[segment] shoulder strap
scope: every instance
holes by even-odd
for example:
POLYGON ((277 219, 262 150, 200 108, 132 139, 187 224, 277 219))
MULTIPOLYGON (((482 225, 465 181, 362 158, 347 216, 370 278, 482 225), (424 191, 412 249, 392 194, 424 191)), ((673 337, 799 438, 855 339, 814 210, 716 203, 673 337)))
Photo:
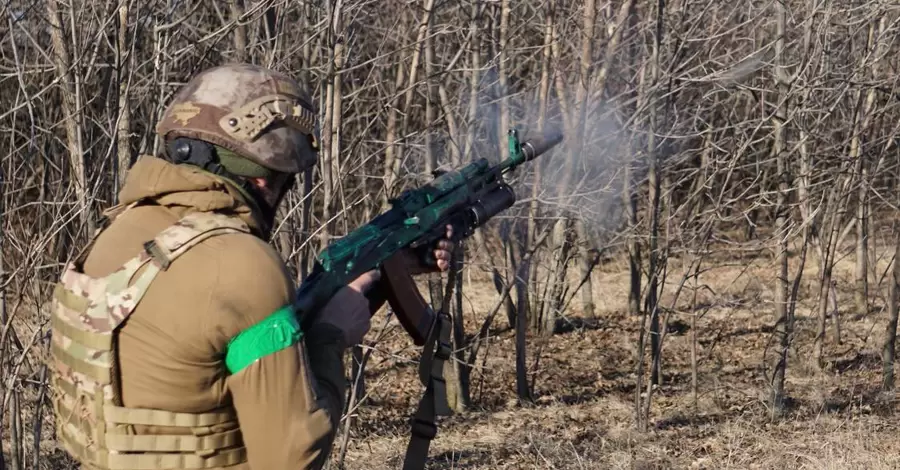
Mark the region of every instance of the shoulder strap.
POLYGON ((436 420, 437 416, 447 416, 453 413, 447 402, 445 380, 443 376, 443 367, 446 360, 450 359, 451 348, 450 341, 451 325, 449 315, 443 311, 434 316, 434 321, 426 341, 419 364, 419 373, 421 382, 426 388, 411 422, 411 434, 404 460, 403 470, 423 470, 428 457, 429 447, 437 432, 436 420))
POLYGON ((145 249, 164 271, 173 261, 195 245, 210 237, 227 233, 251 233, 248 225, 238 218, 216 213, 200 212, 187 215, 152 239, 144 244, 145 249))
MULTIPOLYGON (((193 213, 184 217, 159 233, 156 237, 144 244, 145 250, 123 264, 121 268, 105 277, 103 283, 99 285, 104 289, 105 302, 90 305, 88 313, 91 317, 105 318, 109 321, 108 330, 113 332, 128 318, 160 271, 166 270, 173 261, 192 247, 213 236, 229 233, 249 232, 249 227, 239 219, 215 213, 193 213), (146 265, 147 269, 141 272, 146 265)), ((66 275, 83 277, 83 275, 67 271, 66 275)))

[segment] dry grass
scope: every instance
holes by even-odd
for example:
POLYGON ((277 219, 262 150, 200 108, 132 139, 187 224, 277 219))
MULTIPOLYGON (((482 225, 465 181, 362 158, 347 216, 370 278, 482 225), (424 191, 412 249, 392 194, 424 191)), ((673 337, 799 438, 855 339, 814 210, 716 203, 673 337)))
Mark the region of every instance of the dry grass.
MULTIPOLYGON (((650 430, 643 434, 634 427, 635 343, 642 320, 624 314, 627 276, 619 261, 599 267, 593 280, 599 322, 586 325, 575 311, 561 332, 548 340, 529 339, 529 366, 540 356, 533 378, 536 404, 523 408, 516 405, 513 332, 505 329, 505 319, 498 315, 484 362, 477 363, 472 376, 472 409, 442 420, 430 453, 432 469, 775 469, 900 469, 900 444, 895 437, 900 427, 893 417, 897 400, 878 391, 880 376, 879 342, 884 320, 882 286, 873 283, 871 312, 852 312, 852 258, 840 261, 837 272, 844 342, 836 345, 829 330, 827 349, 830 369, 821 374, 809 363, 816 320, 816 265, 807 264, 797 312, 797 339, 789 363, 788 386, 792 407, 787 419, 774 423, 767 417, 767 382, 761 370, 763 351, 772 334, 772 261, 759 254, 741 259, 721 255, 699 281, 710 288, 699 293, 698 302, 705 306, 698 319, 699 389, 696 405, 691 394, 689 294, 683 293, 670 318, 665 340, 663 385, 654 391, 650 430)), ((393 321, 387 339, 377 345, 367 369, 368 396, 357 413, 346 458, 346 468, 372 470, 400 468, 408 437, 408 420, 421 394, 415 367, 416 351, 393 321)), ((477 273, 465 287, 467 310, 479 313, 467 319, 467 332, 474 333, 499 296, 477 273)), ((70 468, 50 439, 42 443, 42 468, 70 468)), ((670 306, 675 285, 680 279, 681 260, 671 259, 669 279, 662 297, 663 306, 670 306)), ((891 259, 880 248, 876 272, 883 273, 891 259)), ((45 419, 45 438, 50 435, 51 420, 45 419)), ((3 450, 8 453, 8 433, 4 433, 3 450)), ((26 435, 26 450, 34 445, 26 435)))
MULTIPOLYGON (((596 327, 580 327, 577 313, 570 318, 574 326, 544 343, 532 338, 529 365, 539 348, 540 360, 535 379, 536 405, 525 408, 515 406, 513 332, 496 330, 486 362, 472 373, 473 410, 443 420, 431 449, 432 469, 710 469, 717 468, 876 469, 900 468, 900 446, 895 437, 900 426, 893 418, 897 400, 880 393, 880 337, 886 316, 881 285, 872 284, 870 292, 874 298, 869 313, 852 312, 852 257, 840 261, 836 269, 843 334, 843 344, 834 344, 830 322, 826 349, 830 367, 822 374, 808 361, 816 328, 817 264, 807 261, 797 312, 797 338, 789 361, 788 386, 792 407, 789 417, 777 423, 769 419, 767 409, 768 386, 762 371, 763 352, 772 335, 772 261, 759 254, 741 259, 725 256, 707 263, 716 266, 700 278, 710 289, 698 293, 698 302, 709 307, 698 320, 699 364, 699 392, 696 408, 691 394, 689 294, 683 293, 669 321, 669 331, 664 342, 664 384, 654 392, 650 432, 640 433, 634 427, 635 342, 641 320, 624 314, 627 273, 621 271, 622 262, 600 268, 593 278, 599 320, 596 327)), ((407 341, 398 335, 377 348, 367 373, 371 392, 359 413, 346 460, 347 468, 380 469, 399 468, 408 438, 407 420, 420 394, 411 360, 416 356, 406 347, 407 341)), ((492 308, 498 297, 490 285, 467 285, 467 298, 480 313, 492 308)), ((661 302, 668 307, 680 275, 681 260, 670 260, 670 276, 661 302)), ((890 262, 890 254, 879 248, 875 271, 882 274, 890 262)), ((474 331, 481 318, 469 318, 466 331, 474 331)))

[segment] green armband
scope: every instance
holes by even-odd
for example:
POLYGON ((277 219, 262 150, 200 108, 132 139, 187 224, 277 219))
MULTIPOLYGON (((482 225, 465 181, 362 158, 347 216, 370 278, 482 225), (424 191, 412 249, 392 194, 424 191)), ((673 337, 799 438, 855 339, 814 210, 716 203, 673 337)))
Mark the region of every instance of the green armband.
POLYGON ((286 305, 260 322, 241 332, 230 341, 226 347, 225 356, 225 363, 228 370, 231 374, 236 374, 254 362, 261 358, 297 344, 303 336, 299 324, 291 305, 286 305))

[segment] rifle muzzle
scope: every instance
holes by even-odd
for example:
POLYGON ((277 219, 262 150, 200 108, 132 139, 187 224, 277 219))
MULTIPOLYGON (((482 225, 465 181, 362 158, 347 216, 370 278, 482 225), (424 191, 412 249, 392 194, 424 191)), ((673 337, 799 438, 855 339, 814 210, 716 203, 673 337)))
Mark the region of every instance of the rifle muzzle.
POLYGON ((555 130, 545 132, 543 137, 528 141, 523 143, 521 147, 526 162, 534 159, 562 141, 563 137, 562 132, 555 130))

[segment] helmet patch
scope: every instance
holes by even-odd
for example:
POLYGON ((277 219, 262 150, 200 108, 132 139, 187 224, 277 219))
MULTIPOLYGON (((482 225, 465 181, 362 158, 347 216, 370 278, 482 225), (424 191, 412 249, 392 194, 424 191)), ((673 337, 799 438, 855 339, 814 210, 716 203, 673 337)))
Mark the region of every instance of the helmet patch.
POLYGON ((201 109, 192 102, 191 101, 174 104, 172 109, 173 119, 178 122, 183 126, 186 126, 191 119, 195 117, 200 113, 201 109))

